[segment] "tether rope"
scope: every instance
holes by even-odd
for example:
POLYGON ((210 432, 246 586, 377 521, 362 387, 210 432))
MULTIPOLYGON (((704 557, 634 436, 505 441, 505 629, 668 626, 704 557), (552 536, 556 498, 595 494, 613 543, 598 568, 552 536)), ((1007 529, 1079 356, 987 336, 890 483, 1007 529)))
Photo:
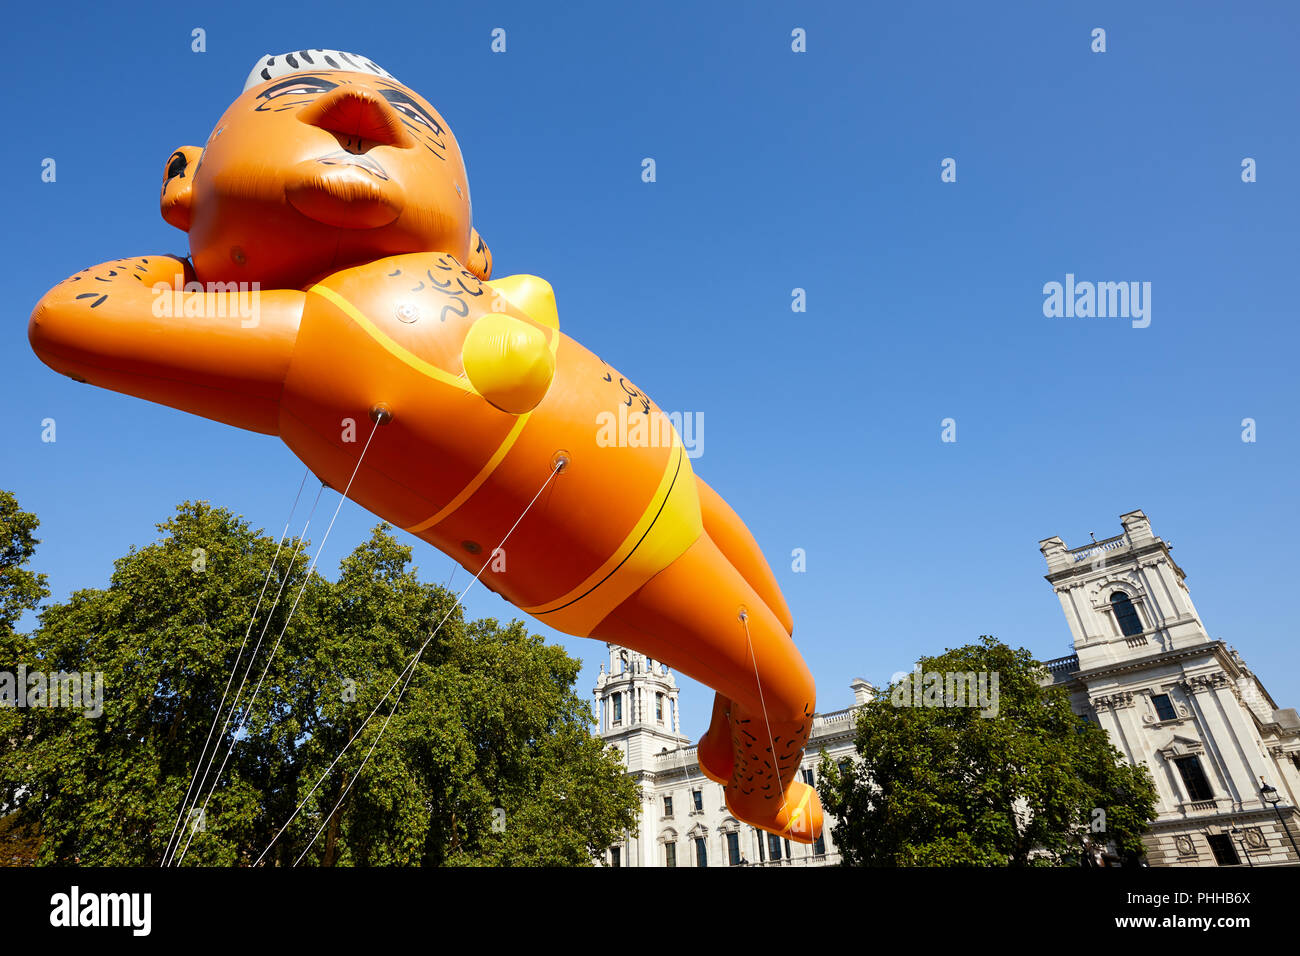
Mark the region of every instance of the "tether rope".
MULTIPOLYGON (((278 606, 293 565, 302 552, 311 523, 325 487, 323 483, 318 490, 306 522, 295 543, 294 553, 290 559, 285 574, 282 578, 275 597, 260 631, 258 640, 247 662, 244 672, 219 736, 217 745, 210 755, 194 799, 197 804, 198 795, 203 793, 218 753, 224 744, 231 721, 240 710, 240 701, 258 652, 264 641, 274 612, 278 606)), ((164 860, 164 866, 169 865, 181 848, 179 837, 169 859, 164 860)))
MULTIPOLYGON (((762 688, 761 681, 748 625, 748 613, 742 608, 738 616, 744 627, 748 649, 753 663, 760 701, 771 749, 773 774, 781 794, 781 812, 785 813, 787 805, 784 788, 781 783, 780 768, 762 688)), ((788 819, 783 831, 788 834, 792 832, 791 821, 788 819)))
MULTIPOLYGON (((233 664, 219 704, 214 713, 213 721, 192 775, 191 780, 181 804, 173 830, 167 841, 161 865, 165 865, 169 855, 173 852, 172 843, 177 840, 177 834, 187 809, 191 809, 190 799, 199 778, 199 770, 208 754, 208 748, 211 743, 227 699, 228 694, 246 647, 280 553, 290 527, 310 470, 305 468, 304 474, 281 535, 272 561, 269 567, 242 642, 233 664)), ((268 613, 268 617, 274 610, 274 605, 268 613)), ((232 713, 235 706, 232 701, 232 713)))
MULTIPOLYGON (((362 464, 378 427, 384 419, 376 418, 371 431, 340 497, 325 533, 316 551, 280 632, 269 654, 252 693, 220 767, 213 778, 211 787, 200 812, 200 819, 206 812, 207 806, 217 787, 227 762, 232 754, 240 734, 245 730, 259 691, 291 622, 293 616, 310 581, 313 572, 349 491, 362 464)), ((193 828, 176 865, 182 864, 194 837, 193 828)))
MULTIPOLYGON (((321 825, 293 864, 295 868, 310 850, 330 820, 340 807, 371 757, 407 689, 424 652, 446 622, 459 606, 464 597, 478 580, 492 561, 486 559, 481 568, 457 598, 452 607, 429 635, 366 718, 360 727, 322 774, 285 823, 275 835, 253 865, 259 865, 351 746, 360 736, 398 684, 403 682, 389 712, 359 767, 332 808, 324 817, 321 825)), ((490 555, 494 555, 501 549, 546 488, 567 462, 562 460, 553 465, 547 478, 490 555)))

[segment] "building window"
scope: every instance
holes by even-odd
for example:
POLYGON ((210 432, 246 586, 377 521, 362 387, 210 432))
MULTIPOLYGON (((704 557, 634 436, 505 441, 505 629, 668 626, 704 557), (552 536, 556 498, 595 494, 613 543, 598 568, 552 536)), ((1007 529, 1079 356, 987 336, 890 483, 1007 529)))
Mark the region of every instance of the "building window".
POLYGON ((676 868, 676 841, 669 841, 664 844, 665 858, 665 866, 669 868, 676 868))
POLYGON ((1158 694, 1152 696, 1152 701, 1156 711, 1158 719, 1162 721, 1177 719, 1177 713, 1168 695, 1166 694, 1158 694))
POLYGON ((819 835, 816 840, 814 846, 814 855, 818 856, 822 856, 826 855, 826 848, 824 835, 819 835))
POLYGON ((671 795, 665 795, 664 800, 664 817, 673 817, 673 799, 671 795))
POLYGON ((757 838, 759 862, 766 862, 766 857, 764 843, 764 833, 756 829, 754 831, 757 838))
POLYGON ((1186 789, 1190 801, 1200 801, 1213 799, 1213 794, 1208 780, 1203 771, 1199 757, 1194 755, 1174 759, 1186 789))
POLYGON ((664 710, 663 706, 664 702, 664 694, 660 693, 656 693, 656 718, 659 723, 663 723, 664 715, 664 710))
POLYGON ((621 867, 621 848, 617 847, 614 847, 610 849, 611 867, 621 867))
POLYGON ((1141 634, 1143 629, 1135 608, 1127 595, 1118 591, 1111 594, 1110 599, 1111 606, 1123 636, 1135 636, 1141 634))
POLYGON ((781 842, 780 838, 772 834, 767 834, 769 856, 774 861, 778 861, 782 858, 781 847, 781 842))
POLYGON ((696 867, 707 867, 707 856, 706 841, 704 837, 696 837, 694 841, 696 854, 696 867))
POLYGON ((1218 866, 1235 866, 1240 865, 1240 860, 1230 835, 1226 834, 1215 834, 1207 836, 1207 839, 1218 866))
POLYGON ((703 810, 702 790, 697 789, 692 791, 692 797, 695 812, 702 812, 703 810))
POLYGON ((802 773, 804 783, 810 786, 815 786, 815 774, 813 768, 803 768, 802 773))
POLYGON ((740 864, 740 856, 739 837, 738 833, 733 831, 725 834, 728 855, 729 865, 736 866, 740 864))
POLYGON ((622 694, 616 694, 612 697, 613 711, 613 718, 612 722, 616 725, 621 723, 622 717, 622 694))

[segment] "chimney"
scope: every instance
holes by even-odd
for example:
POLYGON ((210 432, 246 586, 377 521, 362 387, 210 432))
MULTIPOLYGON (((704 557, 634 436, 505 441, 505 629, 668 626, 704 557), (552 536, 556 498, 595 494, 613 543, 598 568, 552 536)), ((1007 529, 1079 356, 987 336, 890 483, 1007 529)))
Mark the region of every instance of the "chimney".
POLYGON ((855 697, 855 706, 868 703, 874 695, 875 689, 870 683, 861 678, 855 678, 850 685, 855 697))

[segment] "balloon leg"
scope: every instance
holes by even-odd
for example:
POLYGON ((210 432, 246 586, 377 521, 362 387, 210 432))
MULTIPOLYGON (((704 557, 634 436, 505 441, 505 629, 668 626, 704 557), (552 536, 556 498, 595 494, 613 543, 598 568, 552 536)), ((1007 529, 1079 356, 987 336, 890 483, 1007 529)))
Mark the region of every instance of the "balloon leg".
POLYGON ((706 532, 678 559, 635 592, 599 624, 590 637, 627 646, 663 662, 713 687, 718 693, 713 722, 700 747, 701 766, 707 776, 724 783, 728 807, 737 819, 801 842, 814 842, 821 829, 821 808, 814 790, 795 778, 812 723, 816 694, 811 676, 784 624, 706 532))
POLYGON ((696 481, 704 529, 721 551, 776 616, 787 634, 792 634, 793 626, 792 617, 775 577, 752 534, 731 506, 715 491, 697 476, 696 481))

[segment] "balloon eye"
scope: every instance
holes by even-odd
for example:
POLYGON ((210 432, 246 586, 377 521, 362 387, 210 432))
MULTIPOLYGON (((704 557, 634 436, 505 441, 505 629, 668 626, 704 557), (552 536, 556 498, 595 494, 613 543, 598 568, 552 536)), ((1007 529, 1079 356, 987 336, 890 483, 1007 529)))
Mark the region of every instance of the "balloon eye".
POLYGON ((380 91, 390 106, 399 111, 403 117, 418 123, 430 130, 436 135, 442 135, 444 131, 440 124, 429 113, 400 90, 381 88, 380 91))
POLYGON ((408 106, 400 104, 392 104, 405 116, 431 129, 433 128, 431 123, 418 111, 408 106))
POLYGON ((278 98, 285 95, 314 95, 324 92, 327 88, 320 85, 308 83, 302 83, 276 90, 269 93, 267 98, 278 98))

